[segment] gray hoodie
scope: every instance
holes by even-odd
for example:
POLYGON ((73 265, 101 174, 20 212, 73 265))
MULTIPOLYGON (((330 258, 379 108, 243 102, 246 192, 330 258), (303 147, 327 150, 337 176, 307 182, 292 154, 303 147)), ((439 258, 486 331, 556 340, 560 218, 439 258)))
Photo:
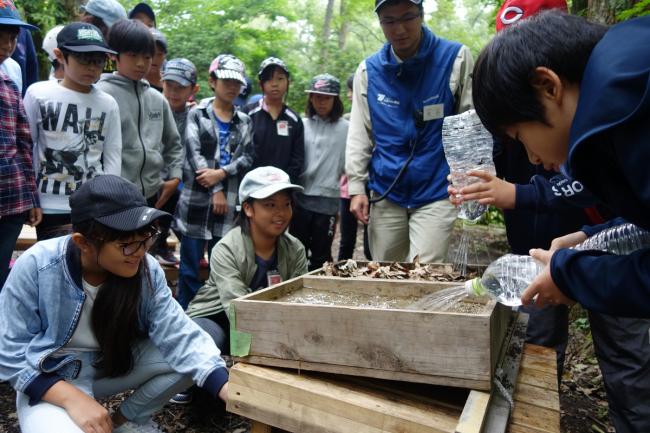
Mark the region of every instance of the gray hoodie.
POLYGON ((160 188, 164 180, 182 177, 183 150, 171 108, 163 96, 144 80, 134 81, 115 73, 102 75, 97 87, 111 95, 117 102, 120 112, 122 135, 122 161, 121 176, 137 184, 147 199, 154 196, 160 188), (167 174, 167 179, 163 179, 160 173, 164 170, 167 174))

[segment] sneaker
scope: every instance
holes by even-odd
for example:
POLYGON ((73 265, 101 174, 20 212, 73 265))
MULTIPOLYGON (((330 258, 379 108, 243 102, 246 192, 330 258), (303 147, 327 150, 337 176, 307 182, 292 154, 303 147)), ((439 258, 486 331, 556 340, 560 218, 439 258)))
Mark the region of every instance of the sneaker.
POLYGON ((187 390, 182 392, 178 393, 171 398, 170 398, 169 402, 174 404, 185 405, 191 403, 193 398, 192 394, 190 390, 187 390))
POLYGON ((174 266, 178 264, 179 260, 174 254, 172 250, 166 249, 162 249, 164 250, 158 251, 154 256, 161 265, 174 266))
POLYGON ((121 425, 117 428, 113 429, 113 433, 164 433, 159 427, 157 423, 150 419, 147 423, 143 424, 138 424, 128 421, 121 425))

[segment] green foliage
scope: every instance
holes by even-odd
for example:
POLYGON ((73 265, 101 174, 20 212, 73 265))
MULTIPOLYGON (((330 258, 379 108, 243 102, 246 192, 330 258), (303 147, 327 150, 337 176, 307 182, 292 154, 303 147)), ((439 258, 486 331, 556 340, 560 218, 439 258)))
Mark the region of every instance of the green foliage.
POLYGON ((633 18, 643 16, 650 15, 650 0, 640 0, 631 7, 622 11, 616 15, 617 21, 624 21, 633 18))

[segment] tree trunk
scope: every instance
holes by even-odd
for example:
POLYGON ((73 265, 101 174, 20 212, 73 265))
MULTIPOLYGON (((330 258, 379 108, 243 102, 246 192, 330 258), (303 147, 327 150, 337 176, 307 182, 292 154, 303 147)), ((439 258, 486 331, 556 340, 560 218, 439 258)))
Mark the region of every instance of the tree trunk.
MULTIPOLYGON (((585 2, 587 6, 586 11, 586 16, 589 20, 603 24, 611 25, 616 23, 616 14, 624 10, 632 7, 638 0, 586 0, 585 2)), ((577 0, 581 3, 585 0, 577 0)), ((571 11, 576 11, 573 7, 571 11)), ((584 4, 581 9, 584 10, 584 4)), ((574 8, 575 6, 575 0, 574 2, 574 8)))
POLYGON ((327 46, 331 33, 331 24, 333 16, 334 4, 334 0, 328 0, 326 11, 323 24, 322 39, 321 56, 321 65, 325 65, 327 62, 327 46))
POLYGON ((347 37, 349 30, 350 24, 347 15, 347 0, 340 0, 340 7, 339 14, 341 22, 339 31, 338 46, 340 50, 345 49, 347 41, 347 37))

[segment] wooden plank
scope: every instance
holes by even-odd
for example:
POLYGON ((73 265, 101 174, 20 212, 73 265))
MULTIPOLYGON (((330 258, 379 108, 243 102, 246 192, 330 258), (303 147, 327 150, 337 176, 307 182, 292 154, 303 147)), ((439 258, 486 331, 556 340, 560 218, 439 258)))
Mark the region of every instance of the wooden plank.
POLYGON ((527 344, 525 353, 529 356, 532 356, 544 358, 548 360, 556 360, 556 354, 555 350, 547 347, 531 344, 527 344))
POLYGON ((557 392, 548 389, 526 384, 519 381, 518 382, 515 389, 515 396, 516 402, 520 402, 530 404, 551 410, 558 411, 559 413, 560 408, 558 394, 557 392))
POLYGON ((560 433, 560 416, 559 411, 542 408, 538 406, 520 402, 516 402, 511 418, 511 424, 527 428, 532 432, 539 432, 560 433))
POLYGON ((325 379, 308 375, 300 375, 290 372, 239 363, 232 368, 230 374, 228 410, 235 413, 290 431, 306 433, 319 432, 347 433, 352 432, 366 433, 395 432, 432 433, 453 431, 460 414, 460 409, 425 404, 417 400, 408 398, 392 398, 384 392, 332 378, 325 379))
POLYGON ((236 361, 267 366, 293 369, 299 371, 316 371, 333 374, 368 377, 387 380, 429 384, 445 386, 450 386, 480 390, 490 390, 490 384, 484 380, 474 380, 461 378, 444 376, 424 375, 416 373, 403 372, 350 366, 302 361, 258 356, 249 356, 241 358, 235 358, 236 361))
POLYGON ((484 422, 488 407, 490 396, 488 393, 472 390, 469 395, 465 406, 455 429, 455 433, 480 433, 484 422))
POLYGON ((272 428, 271 426, 253 420, 251 423, 251 433, 271 433, 273 429, 272 428))
POLYGON ((518 381, 519 382, 538 387, 552 391, 557 392, 557 375, 529 368, 523 364, 520 368, 520 375, 518 381))

